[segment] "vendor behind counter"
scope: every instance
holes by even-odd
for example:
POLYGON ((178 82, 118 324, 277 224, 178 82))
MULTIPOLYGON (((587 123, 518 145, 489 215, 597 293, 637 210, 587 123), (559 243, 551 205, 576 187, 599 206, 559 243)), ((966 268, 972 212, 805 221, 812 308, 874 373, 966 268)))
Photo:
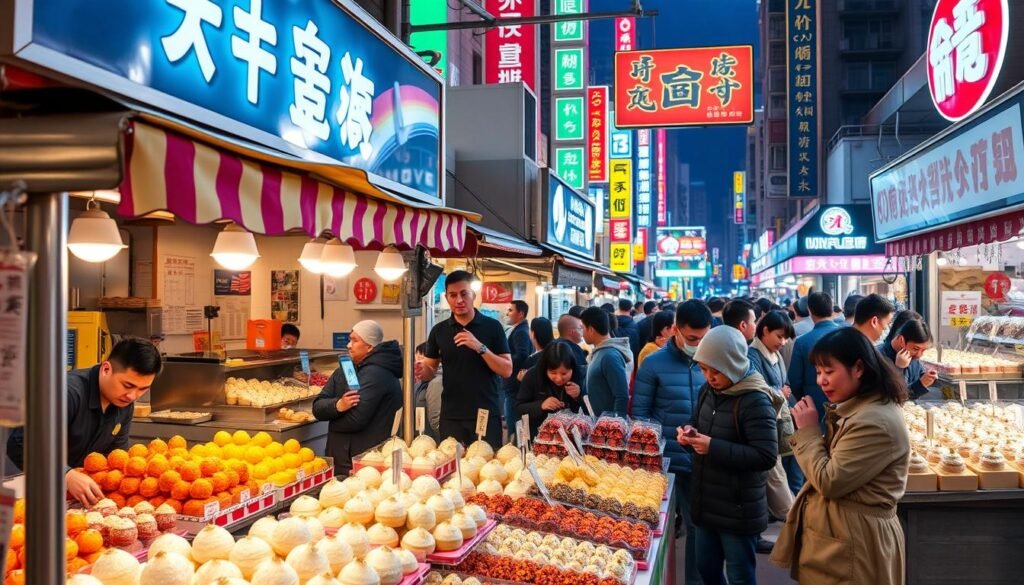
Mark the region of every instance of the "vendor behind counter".
MULTIPOLYGON (((116 449, 128 449, 135 401, 149 390, 162 366, 160 352, 152 342, 136 338, 126 338, 118 342, 113 348, 107 360, 91 368, 72 371, 67 374, 67 455, 65 467, 67 490, 72 497, 87 505, 93 504, 103 496, 102 490, 87 474, 73 470, 82 466, 87 455, 95 451, 106 455, 116 449)), ((24 429, 20 427, 13 430, 8 440, 6 449, 8 458, 21 470, 24 466, 24 429)))

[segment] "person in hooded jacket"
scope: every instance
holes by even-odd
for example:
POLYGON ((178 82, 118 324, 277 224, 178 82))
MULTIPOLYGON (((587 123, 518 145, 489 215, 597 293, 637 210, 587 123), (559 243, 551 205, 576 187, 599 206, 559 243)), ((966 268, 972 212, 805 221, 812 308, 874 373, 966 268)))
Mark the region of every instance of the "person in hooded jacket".
POLYGON ((781 396, 773 392, 762 376, 750 367, 746 340, 741 332, 732 327, 723 326, 712 329, 702 340, 694 356, 707 381, 701 392, 692 424, 677 429, 677 442, 694 450, 692 478, 691 504, 696 533, 696 549, 698 569, 704 585, 743 585, 756 583, 756 545, 759 534, 767 528, 766 476, 778 458, 777 411, 781 406, 781 396))
POLYGON ((613 317, 617 322, 616 337, 626 337, 629 341, 629 346, 635 361, 642 347, 639 330, 636 322, 630 312, 632 308, 632 302, 627 299, 620 299, 618 306, 618 311, 617 315, 613 317))
MULTIPOLYGON (((705 384, 702 372, 692 359, 692 355, 705 335, 711 330, 712 314, 703 301, 689 300, 679 305, 675 313, 675 323, 670 336, 664 347, 648 356, 641 365, 636 376, 632 410, 633 417, 652 420, 662 425, 663 435, 669 437, 675 433, 675 429, 690 422, 693 417, 701 387, 705 384)), ((669 470, 676 475, 677 503, 677 537, 681 537, 684 525, 686 529, 685 575, 684 584, 689 585, 700 585, 697 569, 696 544, 695 533, 689 501, 692 452, 676 442, 668 442, 664 454, 670 458, 669 470)))
POLYGON ((390 436, 396 412, 403 406, 401 379, 403 373, 402 352, 396 340, 383 341, 383 330, 377 322, 366 320, 353 325, 348 347, 349 355, 356 368, 359 390, 350 390, 342 368, 336 370, 313 403, 313 414, 318 420, 329 421, 326 454, 334 459, 336 476, 347 476, 351 470, 353 457, 384 441, 390 436))
POLYGON ((523 377, 517 398, 516 413, 518 417, 529 415, 530 436, 535 437, 540 426, 550 413, 565 409, 580 413, 583 395, 584 376, 573 351, 571 342, 564 340, 556 340, 548 344, 541 353, 537 362, 523 377))
POLYGON ((600 308, 590 307, 580 316, 584 326, 584 340, 593 347, 586 377, 586 388, 594 415, 598 416, 606 412, 627 415, 629 399, 629 378, 632 371, 632 354, 628 339, 623 337, 610 337, 609 332, 609 316, 600 308))

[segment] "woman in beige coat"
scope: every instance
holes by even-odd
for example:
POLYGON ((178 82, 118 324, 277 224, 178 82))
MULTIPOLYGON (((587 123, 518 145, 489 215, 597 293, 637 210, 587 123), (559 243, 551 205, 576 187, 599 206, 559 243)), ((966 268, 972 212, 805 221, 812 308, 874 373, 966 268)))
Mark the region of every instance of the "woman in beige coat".
POLYGON ((816 366, 818 382, 831 404, 826 412, 828 435, 824 440, 819 431, 820 415, 807 397, 791 409, 798 430, 791 440, 797 460, 807 479, 794 504, 770 560, 791 570, 791 576, 803 585, 900 585, 904 583, 904 536, 896 514, 896 504, 905 491, 910 445, 900 405, 908 399, 905 383, 889 363, 882 359, 866 337, 854 328, 843 328, 821 339, 809 356, 816 366))

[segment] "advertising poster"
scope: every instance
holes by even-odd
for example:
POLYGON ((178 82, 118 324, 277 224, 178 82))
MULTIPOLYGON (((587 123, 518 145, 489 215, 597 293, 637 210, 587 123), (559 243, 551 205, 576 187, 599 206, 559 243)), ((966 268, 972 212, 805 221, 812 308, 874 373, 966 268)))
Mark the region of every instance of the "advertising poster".
POLYGON ((285 322, 299 324, 299 291, 300 271, 296 270, 271 270, 270 297, 272 318, 285 322))

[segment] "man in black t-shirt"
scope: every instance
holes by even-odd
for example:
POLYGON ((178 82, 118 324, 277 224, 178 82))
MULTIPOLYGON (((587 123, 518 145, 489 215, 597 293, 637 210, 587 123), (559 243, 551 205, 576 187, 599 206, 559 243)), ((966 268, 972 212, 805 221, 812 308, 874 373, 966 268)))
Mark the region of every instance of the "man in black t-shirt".
POLYGON ((485 439, 495 450, 502 444, 500 388, 501 379, 512 376, 512 361, 507 339, 501 325, 497 320, 484 316, 474 308, 475 294, 471 287, 474 277, 466 271, 453 271, 445 280, 445 295, 452 312, 451 317, 435 325, 428 337, 423 360, 417 362, 415 370, 416 380, 429 381, 436 376, 438 365, 442 365, 442 378, 443 388, 440 421, 441 438, 454 437, 466 446, 476 440, 476 425, 478 409, 485 409, 489 414, 485 439))

